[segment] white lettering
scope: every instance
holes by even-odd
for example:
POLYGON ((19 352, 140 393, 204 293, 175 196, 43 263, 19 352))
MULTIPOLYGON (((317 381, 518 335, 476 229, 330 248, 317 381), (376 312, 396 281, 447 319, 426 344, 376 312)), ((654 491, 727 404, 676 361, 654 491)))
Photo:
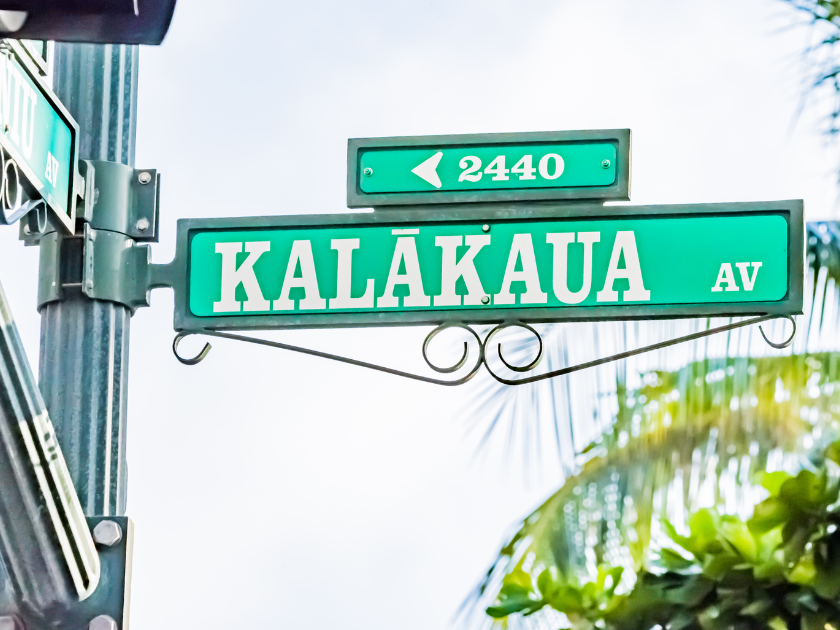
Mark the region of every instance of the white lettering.
POLYGON ((617 231, 604 286, 596 295, 597 302, 613 302, 618 301, 618 292, 614 290, 614 284, 617 279, 627 279, 629 283, 629 289, 623 292, 622 301, 650 301, 650 291, 645 289, 636 245, 634 231, 617 231), (622 253, 624 254, 625 268, 619 270, 618 266, 622 253))
POLYGON ((372 308, 374 304, 374 280, 368 278, 365 291, 362 297, 351 297, 352 275, 352 252, 360 247, 360 239, 331 239, 331 248, 337 250, 338 254, 337 271, 337 291, 336 297, 329 300, 329 309, 358 308, 372 308))
POLYGON ((520 295, 520 304, 546 303, 548 298, 547 293, 542 292, 540 285, 531 235, 527 234, 516 234, 513 238, 512 244, 504 275, 501 291, 494 296, 494 304, 514 304, 516 298, 510 291, 512 282, 523 281, 526 285, 526 291, 520 295), (522 271, 516 271, 516 264, 521 259, 522 265, 522 271))
POLYGON ((407 307, 414 306, 430 306, 431 300, 424 292, 415 241, 415 237, 398 237, 384 293, 377 300, 377 307, 399 307, 399 298, 394 295, 396 285, 403 284, 408 285, 409 295, 403 298, 403 306, 407 307), (398 270, 404 261, 406 273, 401 275, 398 270))
POLYGON ((245 261, 237 268, 235 256, 243 250, 243 242, 215 243, 215 252, 222 254, 221 295, 221 300, 213 303, 213 311, 217 313, 222 312, 239 312, 242 308, 242 303, 236 299, 235 293, 240 283, 244 286, 247 298, 244 304, 244 310, 248 312, 269 310, 270 306, 268 300, 264 299, 262 292, 253 269, 255 263, 261 255, 270 249, 270 242, 266 241, 244 243, 245 249, 249 254, 245 261))
POLYGON ((305 292, 305 297, 299 300, 299 308, 315 310, 326 309, 327 303, 325 299, 321 297, 319 290, 310 240, 297 240, 292 243, 292 248, 284 279, 280 297, 273 304, 273 310, 294 310, 296 301, 289 297, 292 288, 302 287, 305 292), (300 263, 301 277, 294 277, 299 262, 300 263))
POLYGON ((441 295, 434 297, 434 306, 460 306, 463 300, 463 305, 481 305, 481 299, 486 295, 475 267, 474 260, 478 252, 485 246, 490 244, 491 239, 490 235, 466 235, 466 244, 470 249, 457 261, 457 247, 463 245, 464 237, 456 234, 456 236, 436 236, 435 245, 442 248, 441 295), (456 283, 462 276, 467 288, 467 296, 461 296, 456 293, 456 283))
POLYGON ((732 267, 730 263, 723 263, 720 268, 715 286, 710 291, 717 292, 723 290, 721 286, 722 283, 726 283, 726 291, 739 291, 739 288, 736 283, 732 267))
POLYGON ((547 242, 553 245, 554 249, 553 266, 553 287, 555 295, 559 301, 568 304, 577 304, 586 299, 591 289, 593 244, 600 241, 600 232, 579 232, 577 236, 577 242, 583 244, 584 248, 583 265, 583 281, 582 288, 576 292, 571 292, 568 288, 568 247, 575 239, 575 233, 553 233, 547 234, 547 242))
POLYGON ((740 262, 735 264, 739 270, 741 278, 745 291, 751 291, 753 290, 758 270, 762 266, 762 262, 754 262, 750 263, 746 262, 740 262), (753 272, 751 277, 748 275, 748 266, 753 266, 753 272))

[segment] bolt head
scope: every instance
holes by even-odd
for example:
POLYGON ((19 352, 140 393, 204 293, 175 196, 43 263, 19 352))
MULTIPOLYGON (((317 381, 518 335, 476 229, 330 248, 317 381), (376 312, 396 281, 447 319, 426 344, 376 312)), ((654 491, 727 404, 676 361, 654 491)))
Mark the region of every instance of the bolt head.
POLYGON ((373 175, 373 169, 369 167, 365 167, 367 168, 364 168, 363 172, 365 176, 369 177, 373 175))
POLYGON ((144 232, 148 230, 150 226, 150 222, 145 218, 141 218, 143 219, 138 220, 136 224, 136 229, 140 232, 144 232))
POLYGON ((607 159, 604 159, 601 164, 602 168, 607 169, 611 166, 611 161, 607 159))
POLYGON ((483 296, 481 299, 482 304, 486 305, 490 303, 490 297, 488 296, 483 296))
POLYGON ((482 231, 486 233, 490 231, 490 226, 486 224, 485 223, 482 227, 482 231))
POLYGON ((152 178, 151 173, 145 171, 139 172, 138 179, 139 183, 144 185, 150 183, 152 178))
POLYGON ((93 529, 93 536, 94 540, 98 545, 111 547, 119 543, 122 538, 122 530, 118 523, 108 520, 103 520, 93 529))
POLYGON ((108 615, 101 615, 91 620, 88 626, 89 630, 119 630, 116 621, 108 615))

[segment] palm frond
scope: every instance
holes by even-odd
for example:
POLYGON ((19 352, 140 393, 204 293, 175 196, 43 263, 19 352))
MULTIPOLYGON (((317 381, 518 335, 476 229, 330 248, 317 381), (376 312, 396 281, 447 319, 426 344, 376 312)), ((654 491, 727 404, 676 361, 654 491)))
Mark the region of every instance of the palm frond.
MULTIPOLYGON (((516 387, 502 385, 490 379, 479 382, 463 416, 468 417, 467 432, 478 450, 497 446, 507 451, 518 449, 525 466, 535 468, 537 463, 560 460, 560 481, 577 471, 576 455, 607 433, 626 410, 626 392, 639 389, 656 371, 676 372, 690 364, 748 357, 757 358, 840 350, 840 226, 835 222, 808 223, 808 239, 804 315, 796 317, 797 335, 793 345, 782 352, 765 344, 756 326, 736 330, 545 381, 516 387)), ((541 370, 550 371, 603 356, 697 332, 737 320, 722 318, 663 321, 588 322, 538 326, 545 345, 545 356, 541 370)), ((533 356, 535 341, 530 333, 511 330, 503 341, 505 356, 511 363, 526 364, 533 356)), ((769 338, 781 340, 789 334, 789 323, 775 321, 763 327, 769 338)))

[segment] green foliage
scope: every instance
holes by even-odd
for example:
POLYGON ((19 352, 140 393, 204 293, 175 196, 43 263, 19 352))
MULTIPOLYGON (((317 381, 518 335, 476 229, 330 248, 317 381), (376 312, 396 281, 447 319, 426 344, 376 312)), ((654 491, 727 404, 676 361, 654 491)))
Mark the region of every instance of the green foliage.
POLYGON ((686 535, 666 521, 661 524, 672 546, 661 548, 658 559, 640 571, 636 585, 628 592, 618 593, 623 569, 601 566, 596 581, 579 585, 574 578, 562 575, 555 567, 541 569, 535 580, 531 572, 524 570, 525 558, 506 576, 496 605, 486 609, 489 616, 500 620, 513 613, 532 614, 547 606, 565 614, 575 630, 602 628, 609 630, 647 630, 657 625, 670 630, 836 630, 840 625, 840 465, 840 443, 827 448, 822 461, 794 476, 781 472, 765 474, 761 483, 771 495, 757 506, 752 517, 745 522, 734 516, 722 516, 712 509, 700 509, 690 517, 686 535))

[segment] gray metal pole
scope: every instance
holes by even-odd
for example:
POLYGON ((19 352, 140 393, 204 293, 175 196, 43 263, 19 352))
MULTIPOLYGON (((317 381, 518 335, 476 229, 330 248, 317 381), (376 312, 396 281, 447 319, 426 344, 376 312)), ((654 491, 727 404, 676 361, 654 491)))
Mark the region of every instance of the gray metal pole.
MULTIPOLYGON (((117 302, 91 299, 71 284, 63 290, 62 300, 45 303, 41 309, 40 388, 54 424, 82 505, 87 515, 119 516, 125 514, 127 479, 126 448, 127 376, 131 311, 117 302)), ((80 158, 117 162, 134 167, 139 47, 122 45, 55 44, 54 90, 80 125, 80 158)), ((60 261, 63 277, 82 276, 82 239, 62 238, 60 261)))
POLYGON ((45 622, 48 626, 64 618, 75 604, 84 599, 96 588, 100 578, 100 562, 81 506, 69 480, 69 474, 54 432, 24 352, 5 296, 0 286, 0 477, 3 481, 0 496, 0 557, 13 586, 20 611, 26 618, 45 622))

